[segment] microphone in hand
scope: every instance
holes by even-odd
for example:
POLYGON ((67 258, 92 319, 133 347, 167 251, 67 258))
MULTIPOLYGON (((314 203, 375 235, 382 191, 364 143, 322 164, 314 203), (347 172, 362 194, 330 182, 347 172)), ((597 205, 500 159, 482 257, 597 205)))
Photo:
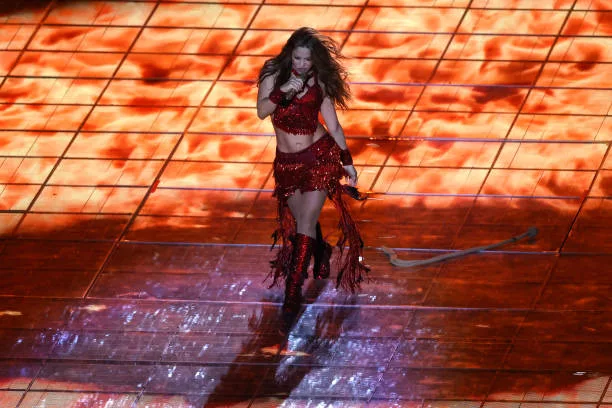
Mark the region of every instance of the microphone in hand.
MULTIPOLYGON (((284 98, 281 102, 281 105, 284 107, 288 106, 293 98, 295 97, 297 93, 303 89, 303 88, 299 90, 293 90, 293 89, 286 92, 284 98)), ((305 84, 309 76, 309 72, 301 73, 301 74, 297 72, 294 70, 292 70, 292 74, 297 78, 299 79, 305 84)))

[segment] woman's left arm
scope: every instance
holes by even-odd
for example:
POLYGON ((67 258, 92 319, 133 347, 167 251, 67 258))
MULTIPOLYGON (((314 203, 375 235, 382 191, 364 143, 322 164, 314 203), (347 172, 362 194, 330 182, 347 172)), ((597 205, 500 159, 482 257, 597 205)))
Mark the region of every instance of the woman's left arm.
POLYGON ((320 111, 328 131, 335 141, 341 150, 341 159, 343 166, 347 173, 350 185, 355 186, 358 178, 356 170, 353 165, 353 161, 347 146, 346 140, 343 129, 339 122, 334 104, 329 97, 326 96, 323 100, 320 111))
POLYGON ((322 116, 325 122, 328 131, 342 150, 347 149, 346 139, 344 134, 343 129, 339 122, 334 104, 327 95, 323 100, 320 110, 322 116))

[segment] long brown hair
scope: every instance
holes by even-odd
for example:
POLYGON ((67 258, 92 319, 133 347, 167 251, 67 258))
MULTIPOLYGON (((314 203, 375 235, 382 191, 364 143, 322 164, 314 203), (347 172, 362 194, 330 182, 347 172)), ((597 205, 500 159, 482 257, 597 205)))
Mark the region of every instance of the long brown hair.
POLYGON ((287 81, 291 76, 292 56, 293 50, 298 47, 305 47, 310 50, 313 64, 313 68, 318 75, 319 79, 325 86, 325 91, 335 105, 343 109, 348 108, 347 104, 351 97, 349 87, 346 81, 348 71, 338 62, 343 58, 335 42, 330 38, 309 27, 303 27, 294 31, 278 55, 267 60, 260 72, 257 84, 260 85, 265 78, 276 73, 275 86, 279 86, 287 81))

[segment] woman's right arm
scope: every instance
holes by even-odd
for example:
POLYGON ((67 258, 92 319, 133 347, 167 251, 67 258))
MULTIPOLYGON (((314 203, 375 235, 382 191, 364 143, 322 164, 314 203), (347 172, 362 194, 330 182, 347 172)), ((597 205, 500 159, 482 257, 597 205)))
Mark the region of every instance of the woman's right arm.
POLYGON ((295 92, 300 92, 304 86, 304 82, 303 80, 292 75, 289 80, 278 88, 274 88, 276 77, 277 74, 265 77, 259 86, 257 104, 257 114, 260 119, 264 119, 269 115, 274 112, 279 102, 285 97, 285 93, 292 91, 295 92))
POLYGON ((269 115, 275 111, 277 104, 271 101, 269 97, 274 88, 275 76, 271 75, 265 77, 259 86, 258 90, 257 105, 257 114, 259 118, 263 120, 269 115))

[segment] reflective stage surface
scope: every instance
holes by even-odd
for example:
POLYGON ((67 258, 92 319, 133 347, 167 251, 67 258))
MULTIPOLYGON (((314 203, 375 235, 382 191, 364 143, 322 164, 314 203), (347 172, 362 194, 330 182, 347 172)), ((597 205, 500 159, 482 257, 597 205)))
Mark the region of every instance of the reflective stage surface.
MULTIPOLYGON (((462 0, 130 1, 24 0, 0 3, 0 407, 303 407, 612 408, 612 84, 612 0, 462 0), (264 60, 276 54, 294 28, 311 25, 337 40, 345 56, 353 93, 350 109, 339 113, 360 176, 359 188, 372 193, 371 200, 350 203, 366 244, 365 256, 372 278, 356 296, 335 290, 333 280, 305 282, 306 305, 289 335, 279 335, 279 311, 284 291, 266 282, 276 211, 271 173, 275 147, 271 124, 256 118, 254 80, 264 60), (534 226, 540 230, 536 239, 426 267, 393 267, 380 247, 394 248, 401 259, 421 259, 508 239, 534 226)), ((337 220, 334 208, 326 204, 321 217, 324 232, 334 243, 337 220)))

